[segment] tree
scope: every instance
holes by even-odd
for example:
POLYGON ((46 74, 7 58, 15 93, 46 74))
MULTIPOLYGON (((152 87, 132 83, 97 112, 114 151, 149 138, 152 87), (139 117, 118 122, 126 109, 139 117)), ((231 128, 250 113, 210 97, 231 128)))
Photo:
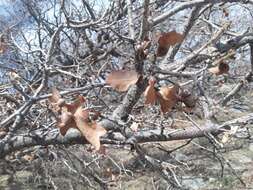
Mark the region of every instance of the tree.
MULTIPOLYGON (((33 1, 17 0, 8 3, 17 6, 20 10, 11 24, 6 24, 2 31, 0 48, 2 73, 9 75, 2 78, 1 97, 2 101, 0 155, 1 159, 20 150, 35 150, 36 146, 54 148, 58 147, 62 151, 74 152, 59 145, 92 144, 101 154, 107 149, 104 145, 118 145, 120 149, 128 147, 154 168, 158 170, 172 187, 183 188, 172 169, 164 168, 163 161, 154 158, 144 151, 142 144, 165 141, 192 139, 200 137, 206 137, 216 150, 222 146, 217 135, 223 133, 227 134, 235 129, 234 125, 248 125, 253 119, 252 113, 220 123, 215 118, 218 108, 223 107, 252 79, 253 55, 252 49, 253 35, 250 23, 253 1, 235 0, 154 1, 146 0, 99 1, 31 0, 33 1), (218 89, 214 82, 225 83, 233 80, 228 73, 237 69, 237 56, 246 57, 244 52, 252 57, 248 61, 249 73, 234 76, 239 83, 227 94, 220 96, 213 91, 218 89), (174 129, 177 118, 183 118, 191 123, 184 128, 174 129), (195 121, 198 115, 206 122, 202 127, 195 121), (237 10, 244 10, 243 15, 234 15, 237 10), (243 23, 246 27, 238 27, 238 20, 243 23), (73 127, 79 130, 68 130, 73 127), (242 20, 246 15, 248 19, 242 20)), ((89 171, 82 176, 87 176, 105 188, 109 188, 96 171, 89 167, 89 171)))

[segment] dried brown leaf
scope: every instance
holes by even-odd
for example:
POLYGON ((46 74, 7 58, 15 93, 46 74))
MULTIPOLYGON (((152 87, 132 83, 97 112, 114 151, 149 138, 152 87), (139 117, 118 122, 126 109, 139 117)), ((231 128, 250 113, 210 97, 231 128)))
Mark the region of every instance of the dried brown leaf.
POLYGON ((213 74, 217 75, 221 75, 227 73, 228 73, 229 69, 229 65, 227 63, 221 62, 222 63, 218 63, 220 64, 214 67, 209 68, 208 71, 213 74))
POLYGON ((160 56, 165 56, 170 47, 171 46, 176 45, 174 44, 179 43, 183 41, 184 37, 183 35, 178 33, 174 31, 172 31, 170 32, 161 34, 158 40, 158 45, 157 54, 158 58, 160 56))
POLYGON ((60 130, 61 135, 65 136, 66 132, 67 134, 68 129, 73 128, 77 128, 75 121, 73 117, 72 113, 68 112, 67 110, 63 110, 60 116, 60 120, 58 122, 57 126, 60 130))
POLYGON ((84 104, 85 102, 85 98, 83 96, 79 95, 73 103, 69 104, 65 104, 64 107, 66 107, 67 111, 72 113, 73 114, 76 112, 77 108, 78 108, 84 104))
POLYGON ((99 125, 94 121, 89 121, 89 116, 88 118, 89 113, 89 110, 83 110, 80 106, 76 111, 74 115, 74 118, 77 126, 79 130, 86 139, 89 142, 94 146, 97 151, 100 149, 100 137, 106 134, 106 130, 101 126, 99 125))
POLYGON ((156 82, 157 81, 153 78, 150 78, 149 80, 149 84, 144 93, 145 100, 145 104, 151 104, 151 105, 155 104, 155 103, 157 99, 157 92, 154 86, 156 82))
POLYGON ((161 57, 166 55, 169 49, 169 47, 162 47, 158 46, 157 53, 157 57, 161 57))
POLYGON ((110 85, 113 88, 118 91, 123 92, 127 90, 132 85, 136 84, 139 78, 139 74, 136 71, 132 70, 117 70, 119 71, 114 71, 108 75, 107 80, 106 78, 106 83, 110 85))
MULTIPOLYGON (((92 111, 88 109, 84 110, 82 107, 83 103, 85 102, 85 98, 82 96, 78 96, 76 100, 72 103, 70 104, 64 103, 61 108, 57 126, 60 130, 60 133, 64 136, 70 128, 77 128, 86 139, 89 142, 94 146, 96 150, 100 150, 100 137, 105 134, 106 134, 106 130, 102 127, 97 124, 93 119, 96 117, 98 117, 99 113, 97 112, 92 112, 92 111), (91 119, 90 114, 93 118, 91 119), (95 114, 91 115, 91 113, 95 114)), ((50 103, 58 105, 57 103, 61 98, 58 91, 57 90, 53 90, 53 94, 50 98, 50 103)))
POLYGON ((158 94, 158 100, 160 104, 161 110, 164 113, 171 111, 174 106, 176 105, 179 100, 178 94, 179 92, 179 86, 177 85, 173 85, 175 86, 167 86, 161 87, 161 88, 158 94))

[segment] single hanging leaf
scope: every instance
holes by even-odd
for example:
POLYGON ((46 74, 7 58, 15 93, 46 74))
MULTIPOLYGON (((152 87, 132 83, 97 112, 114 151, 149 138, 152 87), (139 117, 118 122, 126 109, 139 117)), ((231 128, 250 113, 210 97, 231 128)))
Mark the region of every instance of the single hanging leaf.
POLYGON ((95 148, 95 150, 99 150, 100 148, 100 137, 106 134, 106 130, 101 126, 100 126, 94 121, 90 121, 89 118, 89 110, 83 110, 80 106, 76 111, 74 115, 74 118, 77 126, 79 130, 89 143, 90 142, 95 148))
POLYGON ((158 100, 160 104, 161 110, 164 113, 171 111, 174 106, 178 103, 179 99, 178 95, 179 91, 179 86, 177 85, 173 85, 175 86, 167 86, 161 87, 161 88, 158 94, 158 100))
POLYGON ((178 33, 175 31, 170 31, 172 32, 164 33, 160 36, 158 40, 159 46, 165 47, 168 46, 175 45, 177 43, 182 42, 183 38, 183 35, 178 33))
POLYGON ((65 136, 67 132, 70 128, 77 128, 73 115, 76 111, 78 107, 82 106, 82 105, 85 101, 84 97, 82 96, 78 96, 74 103, 70 104, 65 103, 65 99, 62 98, 59 92, 56 88, 53 88, 52 91, 52 95, 49 99, 53 109, 52 109, 56 114, 60 114, 57 119, 57 126, 60 130, 61 135, 65 136))
POLYGON ((229 69, 229 65, 226 63, 222 62, 217 65, 217 66, 209 68, 208 71, 213 74, 217 75, 221 75, 227 73, 228 73, 229 69))
MULTIPOLYGON (((59 121, 57 126, 60 130, 60 133, 64 136, 70 128, 78 128, 75 121, 73 116, 78 108, 82 106, 85 101, 85 98, 83 96, 79 95, 73 103, 69 104, 65 103, 61 110, 60 121, 59 121)), ((89 116, 90 115, 86 116, 89 117, 89 116)))
POLYGON ((161 34, 161 35, 158 40, 158 44, 157 55, 158 57, 165 56, 170 47, 171 46, 175 45, 177 43, 181 43, 183 41, 184 37, 183 35, 178 33, 174 31, 172 31, 167 33, 161 34))
POLYGON ((122 92, 127 91, 130 86, 136 84, 139 78, 139 74, 136 71, 132 70, 117 70, 119 71, 114 71, 108 75, 107 80, 106 78, 106 83, 110 85, 113 88, 118 91, 122 92))
POLYGON ((152 78, 149 79, 149 84, 144 93, 145 100, 145 104, 151 104, 151 105, 155 104, 155 103, 157 99, 157 92, 154 86, 156 82, 156 79, 152 77, 152 78))

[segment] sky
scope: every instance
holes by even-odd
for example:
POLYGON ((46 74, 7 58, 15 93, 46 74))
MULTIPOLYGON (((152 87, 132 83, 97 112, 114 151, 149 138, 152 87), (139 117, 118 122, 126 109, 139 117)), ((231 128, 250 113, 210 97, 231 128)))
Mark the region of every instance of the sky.
POLYGON ((14 2, 7 0, 0 0, 0 15, 1 17, 5 16, 3 17, 8 17, 10 13, 14 13, 13 4, 16 2, 12 1, 14 2))
POLYGON ((5 0, 0 0, 0 15, 4 15, 6 12, 5 8, 6 10, 6 6, 8 6, 8 4, 5 4, 7 3, 3 1, 5 0))
POLYGON ((9 3, 5 0, 0 0, 0 6, 4 6, 8 4, 9 3))

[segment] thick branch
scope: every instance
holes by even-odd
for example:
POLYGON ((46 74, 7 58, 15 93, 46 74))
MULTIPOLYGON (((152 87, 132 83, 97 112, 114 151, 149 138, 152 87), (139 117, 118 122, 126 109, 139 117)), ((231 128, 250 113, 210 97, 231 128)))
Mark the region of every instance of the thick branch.
MULTIPOLYGON (((237 125, 243 125, 253 122, 253 115, 252 113, 245 116, 226 122, 221 125, 215 126, 202 126, 201 130, 195 127, 191 127, 172 131, 170 130, 155 129, 155 130, 140 131, 136 133, 126 141, 123 136, 116 133, 109 134, 109 135, 101 140, 101 143, 106 144, 126 144, 135 142, 140 143, 160 141, 165 141, 180 140, 201 137, 205 136, 208 133, 217 134, 221 133, 225 130, 230 130, 230 125, 236 124, 237 125)), ((65 145, 78 144, 87 144, 87 141, 82 137, 80 133, 76 131, 69 131, 65 137, 61 136, 57 130, 53 130, 45 134, 43 131, 36 133, 32 133, 25 135, 18 135, 12 138, 6 143, 1 145, 0 149, 1 151, 0 157, 2 158, 6 155, 14 151, 24 148, 39 145, 52 145, 61 144, 65 145)), ((103 127, 109 127, 108 125, 103 127)))
POLYGON ((216 46, 217 49, 222 53, 228 51, 230 49, 236 49, 249 43, 253 43, 253 33, 248 33, 243 35, 242 35, 234 38, 230 40, 225 43, 218 43, 216 46))
MULTIPOLYGON (((240 36, 236 37, 235 37, 225 43, 219 42, 216 43, 215 46, 220 53, 223 53, 228 51, 231 49, 237 49, 247 44, 252 43, 253 43, 253 33, 248 33, 240 36)), ((211 55, 207 54, 201 54, 199 50, 197 50, 183 58, 173 62, 174 63, 170 63, 170 65, 167 69, 172 70, 176 68, 180 68, 185 66, 187 62, 187 65, 198 63, 203 61, 209 59, 211 55)), ((205 44, 200 49, 204 50, 207 45, 205 44)))
POLYGON ((122 102, 114 111, 111 118, 109 119, 104 119, 100 124, 108 129, 113 130, 111 129, 116 129, 120 127, 117 123, 120 122, 126 122, 128 118, 128 116, 131 112, 134 106, 137 102, 143 93, 147 85, 147 81, 145 80, 141 80, 136 84, 138 85, 134 85, 129 89, 122 102))
POLYGON ((229 2, 240 2, 244 3, 246 1, 244 0, 194 0, 192 1, 183 3, 178 6, 177 6, 172 9, 171 9, 163 14, 153 19, 151 26, 154 26, 164 21, 168 18, 180 11, 184 10, 185 9, 191 8, 195 6, 199 6, 204 5, 209 3, 216 4, 214 3, 229 2))
MULTIPOLYGON (((186 37, 194 24, 196 19, 198 18, 199 12, 201 7, 200 6, 196 6, 198 7, 195 7, 192 11, 190 16, 184 29, 183 35, 185 36, 183 37, 186 37)), ((180 43, 178 43, 173 49, 168 57, 172 60, 174 59, 174 58, 181 46, 182 42, 180 43)))
POLYGON ((253 43, 250 43, 250 59, 251 69, 251 73, 253 73, 253 43))
POLYGON ((146 35, 149 30, 148 21, 149 10, 149 6, 150 0, 144 0, 144 8, 142 20, 141 29, 139 37, 140 40, 143 40, 144 39, 146 35))
POLYGON ((131 0, 127 0, 128 14, 128 22, 129 30, 130 38, 133 39, 135 38, 134 24, 133 21, 132 4, 132 1, 131 0))

